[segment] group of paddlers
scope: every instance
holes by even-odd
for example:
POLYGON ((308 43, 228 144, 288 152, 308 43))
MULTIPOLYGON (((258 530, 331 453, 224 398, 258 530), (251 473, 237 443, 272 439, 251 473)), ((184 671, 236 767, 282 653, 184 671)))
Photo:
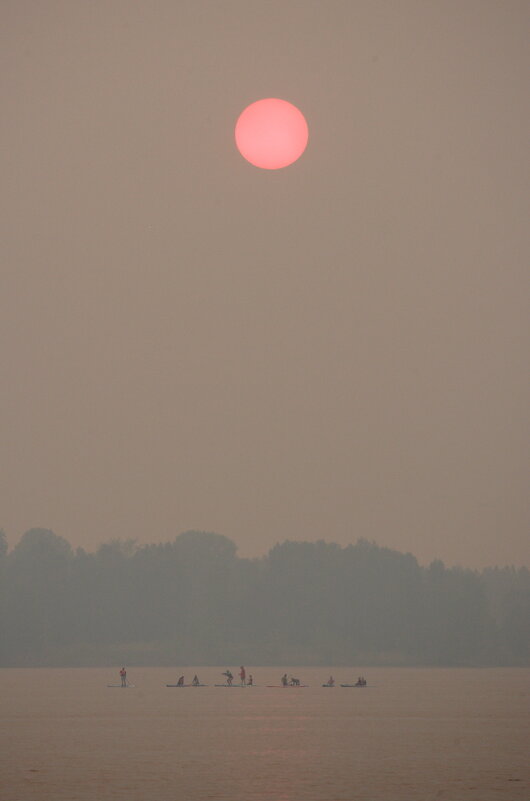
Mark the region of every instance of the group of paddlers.
MULTIPOLYGON (((240 684, 244 686, 253 686, 253 677, 250 673, 247 678, 245 666, 240 666, 239 672, 240 684)), ((285 672, 281 678, 281 686, 301 686, 300 679, 289 675, 285 672)), ((233 686, 234 677, 231 671, 228 669, 221 674, 226 677, 226 682, 227 686, 233 686)), ((127 674, 124 666, 119 672, 121 682, 121 686, 127 686, 127 674)), ((367 685, 367 681, 363 676, 359 676, 354 686, 359 687, 363 687, 367 685)), ((331 687, 335 686, 335 679, 331 675, 323 686, 331 687)), ((196 673, 191 682, 191 686, 202 686, 196 673)), ((178 679, 176 686, 181 687, 186 686, 183 674, 178 679)))
MULTIPOLYGON (((354 685, 340 685, 345 686, 364 687, 368 684, 365 678, 360 675, 354 685)), ((333 676, 330 676, 326 683, 322 686, 331 687, 335 686, 335 680, 333 676)))
MULTIPOLYGON (((253 686, 253 678, 252 674, 249 674, 247 679, 246 671, 244 666, 240 666, 239 673, 240 680, 240 684, 244 686, 253 686)), ((222 673, 226 678, 226 682, 228 686, 232 686, 234 677, 231 671, 228 669, 222 673)))
POLYGON ((300 679, 293 676, 289 676, 285 672, 281 678, 281 682, 282 686, 300 686, 300 679))
MULTIPOLYGON (((194 677, 191 682, 192 686, 200 686, 200 681, 197 675, 195 673, 194 677)), ((176 686, 180 687, 185 685, 184 684, 184 675, 181 675, 178 680, 176 686)))

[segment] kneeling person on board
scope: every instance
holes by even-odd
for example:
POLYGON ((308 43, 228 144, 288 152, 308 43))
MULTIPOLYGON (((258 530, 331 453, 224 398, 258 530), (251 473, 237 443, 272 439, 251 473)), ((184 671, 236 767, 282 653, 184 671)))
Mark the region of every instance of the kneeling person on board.
POLYGON ((181 687, 184 686, 184 675, 183 675, 181 676, 180 676, 177 682, 177 686, 181 687))
POLYGON ((247 683, 249 687, 253 685, 253 678, 252 674, 249 674, 248 681, 247 683))

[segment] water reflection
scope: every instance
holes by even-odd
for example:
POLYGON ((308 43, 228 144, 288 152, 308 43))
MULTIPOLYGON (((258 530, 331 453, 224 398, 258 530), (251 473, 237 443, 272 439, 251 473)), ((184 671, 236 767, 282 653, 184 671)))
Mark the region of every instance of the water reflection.
MULTIPOLYGON (((201 693, 166 690, 167 669, 135 670, 135 682, 142 692, 125 693, 106 690, 107 671, 3 670, 0 703, 2 797, 32 801, 91 801, 95 799, 138 801, 324 801, 418 801, 444 793, 457 801, 488 801, 500 798, 522 801, 530 797, 527 766, 528 705, 519 702, 528 695, 525 670, 458 671, 374 669, 374 692, 328 691, 315 686, 301 693, 261 689, 231 693, 206 687, 201 693)), ((304 675, 316 685, 317 669, 304 669, 304 675)), ((266 680, 270 668, 258 671, 266 680)), ((206 677, 214 669, 200 668, 206 677)))

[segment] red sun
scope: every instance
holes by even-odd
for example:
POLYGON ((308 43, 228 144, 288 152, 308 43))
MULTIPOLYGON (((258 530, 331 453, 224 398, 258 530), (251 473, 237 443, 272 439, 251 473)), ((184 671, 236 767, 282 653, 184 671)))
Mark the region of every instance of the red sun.
POLYGON ((266 98, 252 103, 242 112, 237 121, 235 129, 236 144, 242 156, 253 165, 265 169, 278 169, 290 165, 300 157, 306 148, 308 137, 308 128, 306 120, 298 108, 284 100, 276 98, 266 98))

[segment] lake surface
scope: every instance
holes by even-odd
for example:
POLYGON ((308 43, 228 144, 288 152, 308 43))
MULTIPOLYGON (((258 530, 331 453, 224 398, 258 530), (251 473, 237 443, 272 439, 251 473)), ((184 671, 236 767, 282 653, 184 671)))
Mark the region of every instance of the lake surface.
POLYGON ((3 801, 89 801, 121 800, 134 801, 444 801, 528 801, 530 797, 530 670, 516 669, 248 668, 258 686, 244 689, 204 688, 166 689, 183 672, 189 681, 195 672, 208 684, 224 682, 220 668, 128 668, 128 679, 137 686, 124 690, 106 686, 119 681, 117 669, 0 669, 0 796, 3 801), (338 682, 350 682, 363 672, 369 683, 365 689, 321 688, 331 672, 338 682), (284 669, 303 679, 310 687, 268 689, 265 684, 277 684, 284 669))

